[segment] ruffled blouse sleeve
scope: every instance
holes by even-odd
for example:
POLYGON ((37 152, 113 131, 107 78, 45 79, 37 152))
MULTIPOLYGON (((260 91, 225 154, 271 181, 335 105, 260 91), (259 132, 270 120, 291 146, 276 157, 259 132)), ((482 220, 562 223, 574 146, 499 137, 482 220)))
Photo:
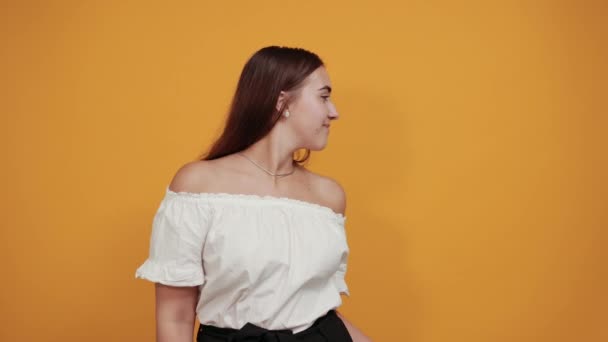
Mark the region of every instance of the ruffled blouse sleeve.
POLYGON ((347 266, 349 250, 348 247, 342 254, 340 264, 338 269, 334 275, 334 280, 339 293, 343 293, 350 298, 350 293, 347 285, 345 281, 345 275, 347 270, 347 266))
POLYGON ((205 275, 202 262, 203 248, 210 224, 210 209, 206 200, 187 196, 167 190, 154 217, 149 245, 149 255, 147 259, 136 271, 135 277, 170 286, 196 286, 205 283, 205 275))

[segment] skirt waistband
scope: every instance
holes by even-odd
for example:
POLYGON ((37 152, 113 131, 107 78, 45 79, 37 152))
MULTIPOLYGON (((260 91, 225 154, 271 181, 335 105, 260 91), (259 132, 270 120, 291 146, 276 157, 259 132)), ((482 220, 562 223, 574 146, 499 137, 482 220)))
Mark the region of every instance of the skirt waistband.
POLYGON ((307 336, 313 334, 319 334, 325 337, 329 341, 345 341, 345 337, 342 329, 346 329, 334 310, 330 310, 327 314, 316 319, 312 325, 304 330, 294 334, 292 330, 288 329, 278 330, 269 330, 255 325, 251 323, 246 323, 241 329, 225 328, 202 324, 200 325, 197 337, 197 342, 204 342, 203 335, 215 337, 230 342, 271 341, 288 342, 292 342, 306 339, 307 336))

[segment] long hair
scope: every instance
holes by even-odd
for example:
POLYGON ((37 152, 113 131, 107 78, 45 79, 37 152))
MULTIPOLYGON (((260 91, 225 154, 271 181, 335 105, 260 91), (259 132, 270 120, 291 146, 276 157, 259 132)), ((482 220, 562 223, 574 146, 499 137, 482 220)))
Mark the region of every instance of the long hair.
MULTIPOLYGON (((207 153, 202 155, 200 160, 211 160, 244 150, 268 134, 280 118, 282 113, 290 102, 289 95, 278 111, 276 107, 280 92, 296 92, 302 85, 304 80, 319 67, 324 65, 323 61, 314 53, 301 48, 296 48, 273 46, 268 46, 257 51, 246 63, 241 73, 236 90, 227 117, 225 126, 221 135, 211 146, 207 153)), ((304 157, 298 158, 299 152, 294 153, 293 160, 300 165, 305 163, 310 155, 310 149, 305 149, 304 157)))

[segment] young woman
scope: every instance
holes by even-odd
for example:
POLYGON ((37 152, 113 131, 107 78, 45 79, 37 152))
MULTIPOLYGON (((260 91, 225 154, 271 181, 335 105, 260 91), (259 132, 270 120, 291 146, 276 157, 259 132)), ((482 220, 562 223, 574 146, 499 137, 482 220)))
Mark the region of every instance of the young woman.
POLYGON ((299 48, 270 46, 257 51, 246 63, 240 77, 223 133, 200 160, 184 164, 177 172, 168 186, 153 221, 149 258, 136 270, 136 277, 155 282, 157 341, 192 342, 196 316, 200 323, 197 342, 234 341, 370 341, 363 333, 336 311, 342 302, 340 294, 350 295, 344 278, 349 250, 345 233, 345 193, 340 184, 331 178, 311 172, 303 166, 312 151, 322 150, 327 144, 331 122, 339 117, 330 97, 331 83, 323 62, 315 53, 299 48))

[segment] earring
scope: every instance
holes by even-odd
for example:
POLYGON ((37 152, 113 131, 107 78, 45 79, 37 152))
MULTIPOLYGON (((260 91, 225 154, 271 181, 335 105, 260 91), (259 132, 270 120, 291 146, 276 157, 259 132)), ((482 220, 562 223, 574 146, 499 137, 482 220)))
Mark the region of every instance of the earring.
POLYGON ((285 110, 284 115, 285 117, 289 117, 290 114, 288 110, 285 110))

